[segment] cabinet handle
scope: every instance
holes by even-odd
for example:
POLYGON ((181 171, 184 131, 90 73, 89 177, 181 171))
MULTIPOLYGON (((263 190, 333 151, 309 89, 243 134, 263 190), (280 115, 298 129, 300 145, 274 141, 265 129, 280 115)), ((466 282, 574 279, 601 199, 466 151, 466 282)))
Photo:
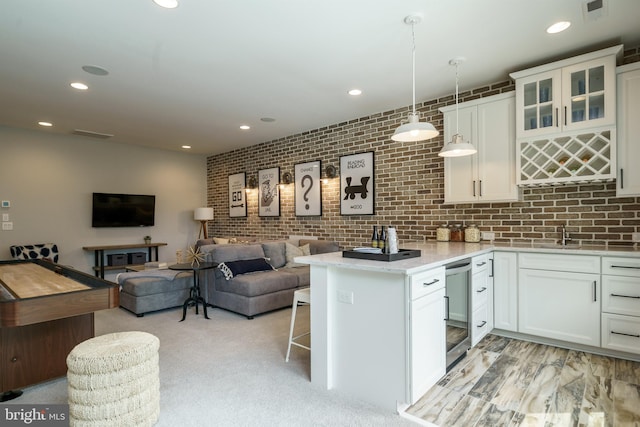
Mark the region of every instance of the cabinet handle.
POLYGON ((564 124, 566 127, 567 123, 567 108, 565 105, 564 110, 564 124))
POLYGON ((475 292, 480 293, 481 293, 487 290, 487 288, 485 287, 483 287, 475 292))
POLYGON ((489 260, 491 264, 490 273, 489 272, 489 277, 494 277, 494 260, 495 259, 491 258, 489 260))
POLYGON ((440 279, 434 279, 433 281, 428 283, 424 282, 422 283, 423 287, 426 287, 434 284, 440 281, 438 280, 440 279))
POLYGON ((484 262, 484 261, 475 265, 478 267, 480 267, 486 264, 488 262, 484 262))
POLYGON ((615 268, 632 269, 640 269, 640 266, 631 266, 615 265, 611 265, 611 268, 615 268))
POLYGON ((487 321, 482 321, 478 326, 477 324, 477 328, 481 328, 487 324, 487 321))
POLYGON ((559 127, 559 123, 560 124, 558 115, 559 113, 558 108, 556 108, 555 111, 555 123, 556 127, 559 127))
POLYGON ((445 313, 445 319, 443 320, 447 321, 450 320, 449 315, 450 315, 449 298, 448 296, 444 296, 444 297, 446 301, 445 308, 446 308, 445 313))
POLYGON ((623 168, 621 168, 620 171, 620 188, 623 189, 624 189, 624 181, 623 168))
POLYGON ((479 180, 479 196, 482 197, 482 180, 479 180))
POLYGON ((593 283, 593 301, 596 302, 597 300, 597 281, 594 280, 593 283))
POLYGON ((611 331, 611 334, 613 334, 627 336, 636 338, 640 338, 640 335, 634 334, 623 333, 614 331, 611 331))
POLYGON ((640 296, 633 296, 627 295, 615 294, 611 293, 610 296, 615 297, 631 298, 634 299, 640 299, 640 296))
POLYGON ((475 182, 477 181, 473 180, 472 184, 473 190, 473 197, 476 197, 475 182))

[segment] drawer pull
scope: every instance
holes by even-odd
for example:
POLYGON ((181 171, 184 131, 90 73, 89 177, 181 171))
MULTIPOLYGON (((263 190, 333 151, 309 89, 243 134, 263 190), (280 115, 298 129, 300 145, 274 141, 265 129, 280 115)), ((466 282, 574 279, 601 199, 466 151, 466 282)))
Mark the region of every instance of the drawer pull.
POLYGON ((475 265, 478 267, 480 267, 485 265, 486 264, 488 263, 484 261, 475 265))
POLYGON ((480 293, 481 293, 487 290, 487 288, 485 287, 483 287, 475 292, 480 293))
POLYGON ((633 266, 615 265, 611 265, 611 268, 615 268, 630 269, 640 269, 640 266, 633 266))
POLYGON ((611 331, 611 334, 613 334, 627 336, 636 338, 640 338, 640 335, 634 334, 622 333, 614 331, 611 331))
POLYGON ((433 281, 426 283, 427 282, 423 282, 423 287, 426 287, 434 284, 440 281, 438 280, 440 279, 434 279, 433 281))
POLYGON ((478 326, 477 324, 477 328, 481 328, 485 326, 487 323, 487 321, 482 321, 478 326))
POLYGON ((640 299, 640 296, 633 296, 627 295, 615 294, 611 293, 610 295, 613 297, 621 297, 625 298, 640 299))

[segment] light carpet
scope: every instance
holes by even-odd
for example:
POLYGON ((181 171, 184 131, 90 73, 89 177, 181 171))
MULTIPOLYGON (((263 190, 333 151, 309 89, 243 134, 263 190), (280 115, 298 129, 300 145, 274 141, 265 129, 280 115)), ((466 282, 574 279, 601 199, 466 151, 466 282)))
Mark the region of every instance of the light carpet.
MULTIPOLYGON (((190 426, 415 426, 415 423, 396 414, 358 400, 334 390, 326 390, 310 383, 310 356, 309 351, 293 346, 289 363, 284 362, 288 337, 291 309, 278 310, 249 320, 242 316, 219 309, 208 309, 210 321, 190 309, 184 322, 179 322, 182 310, 170 310, 149 314, 139 318, 120 308, 96 312, 96 336, 113 332, 137 330, 148 332, 160 338, 160 370, 161 394, 159 427, 190 426)), ((25 394, 10 403, 56 404, 67 403, 67 384, 66 377, 23 389, 25 394)), ((299 307, 296 334, 308 329, 309 307, 299 307)))

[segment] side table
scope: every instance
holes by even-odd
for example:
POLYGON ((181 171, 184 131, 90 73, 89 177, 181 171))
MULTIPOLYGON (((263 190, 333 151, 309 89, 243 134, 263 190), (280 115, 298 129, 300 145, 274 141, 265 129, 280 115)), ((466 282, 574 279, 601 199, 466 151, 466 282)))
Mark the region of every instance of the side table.
POLYGON ((202 262, 198 264, 185 263, 170 265, 168 268, 172 270, 188 271, 189 270, 193 271, 193 285, 190 291, 190 297, 183 303, 183 318, 179 321, 184 321, 186 317, 186 310, 190 303, 195 303, 196 315, 198 315, 198 303, 201 302, 203 306, 204 316, 208 320, 207 309, 207 304, 205 300, 201 295, 199 277, 200 271, 208 269, 214 268, 219 264, 208 262, 202 262))

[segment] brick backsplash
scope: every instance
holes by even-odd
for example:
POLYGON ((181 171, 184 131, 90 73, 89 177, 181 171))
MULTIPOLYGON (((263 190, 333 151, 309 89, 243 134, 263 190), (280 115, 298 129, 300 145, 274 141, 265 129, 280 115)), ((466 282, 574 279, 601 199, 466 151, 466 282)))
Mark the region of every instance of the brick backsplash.
MULTIPOLYGON (((215 219, 209 222, 209 236, 250 236, 267 239, 282 238, 292 235, 311 235, 338 241, 344 249, 369 243, 372 225, 392 225, 397 227, 400 241, 435 240, 435 228, 442 223, 476 223, 481 230, 494 232, 499 242, 556 242, 560 237, 560 227, 564 224, 574 240, 586 244, 631 245, 631 233, 640 231, 640 197, 615 197, 615 182, 524 189, 521 202, 444 204, 444 161, 437 154, 443 144, 443 116, 437 109, 455 103, 454 95, 416 104, 422 119, 430 122, 442 132, 437 138, 417 143, 402 143, 391 141, 390 136, 406 117, 411 107, 405 107, 359 118, 221 154, 207 157, 207 205, 214 207, 215 219), (280 173, 293 172, 295 163, 321 160, 323 168, 330 163, 339 169, 339 156, 367 151, 375 151, 375 215, 343 217, 340 213, 340 178, 329 179, 327 184, 322 184, 322 217, 295 217, 293 183, 281 190, 281 217, 258 217, 257 188, 247 193, 248 215, 242 218, 229 218, 228 201, 228 175, 243 172, 257 177, 257 170, 280 166, 280 173)), ((513 80, 506 80, 461 93, 460 102, 511 91, 515 88, 513 80)), ((623 63, 640 61, 640 47, 624 49, 623 63)))

